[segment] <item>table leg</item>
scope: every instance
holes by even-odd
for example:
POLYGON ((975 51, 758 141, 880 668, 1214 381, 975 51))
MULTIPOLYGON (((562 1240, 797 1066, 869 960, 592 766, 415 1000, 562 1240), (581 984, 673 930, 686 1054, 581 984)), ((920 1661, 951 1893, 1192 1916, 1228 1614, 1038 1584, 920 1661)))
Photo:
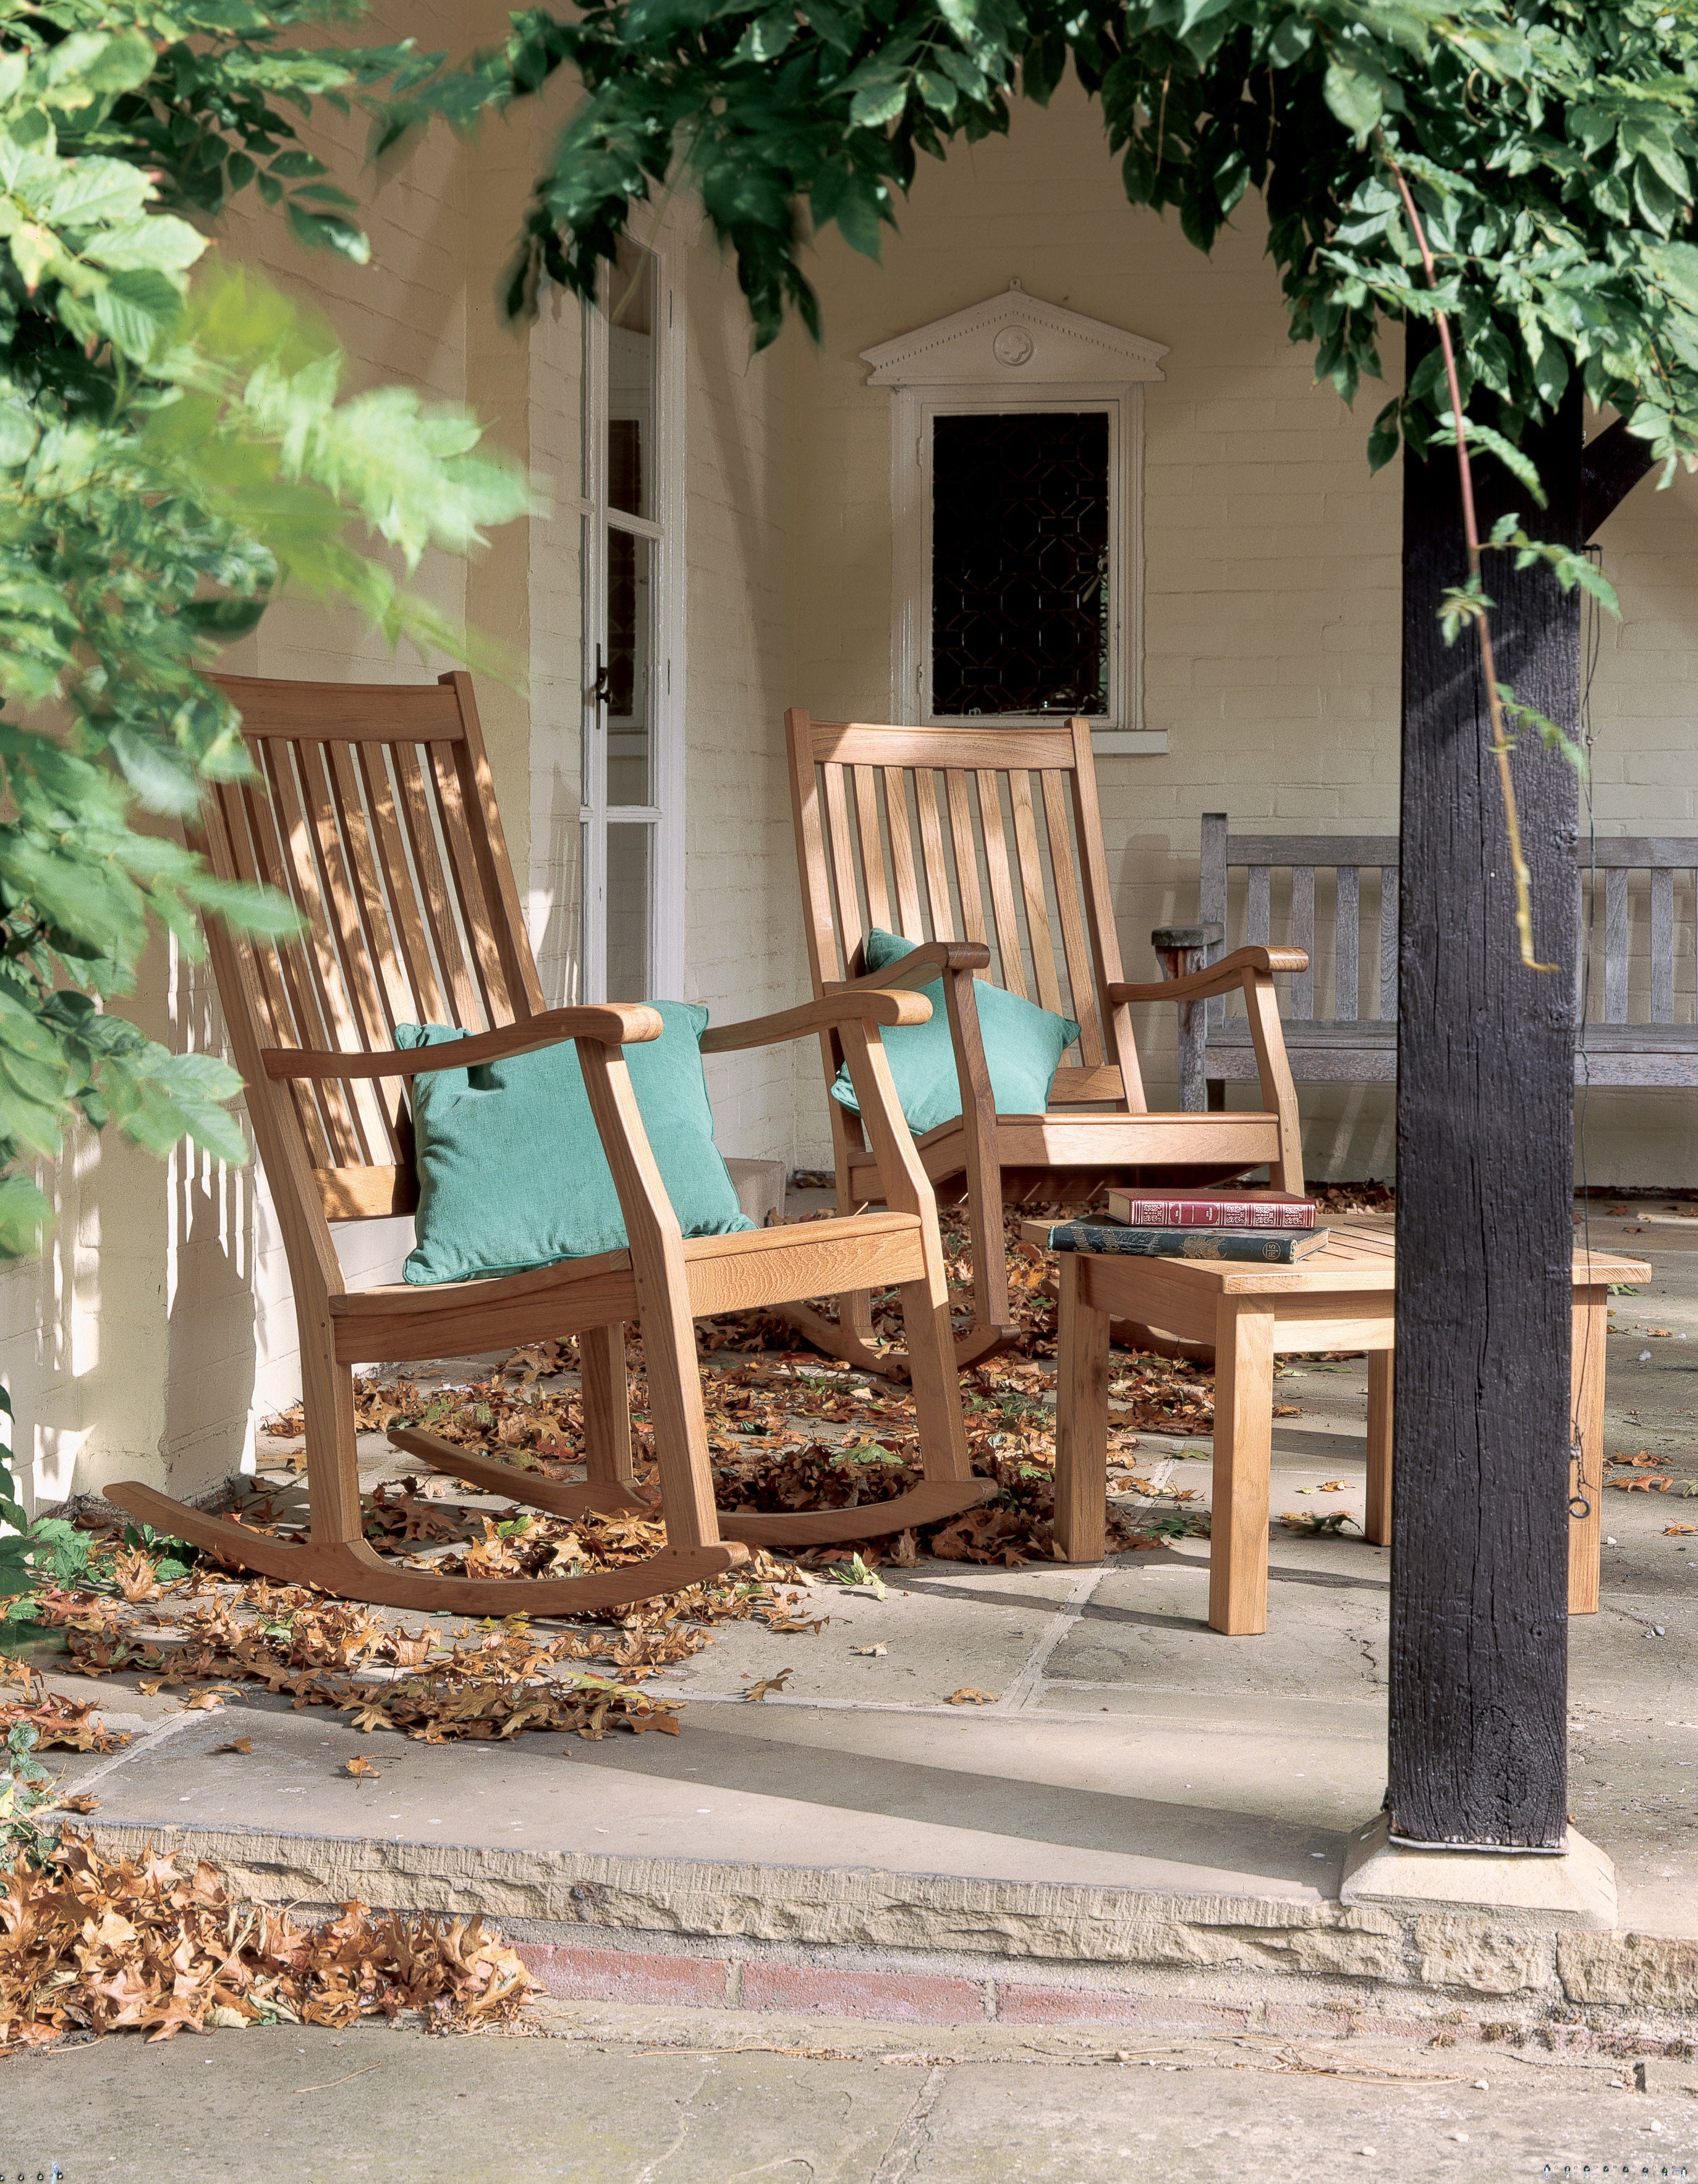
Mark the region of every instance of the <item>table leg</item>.
POLYGON ((1367 1507, 1364 1531, 1367 1541, 1387 1546, 1391 1541, 1394 1384, 1394 1351, 1388 1349, 1371 1351, 1368 1356, 1367 1507))
POLYGON ((1255 1635, 1266 1631, 1273 1360, 1272 1312, 1224 1296, 1217 1305, 1216 1323, 1216 1401, 1213 1450, 1209 1625, 1227 1635, 1255 1635))
POLYGON ((1109 1315, 1091 1305, 1081 1293, 1084 1269, 1079 1255, 1062 1252, 1060 1260, 1055 1537, 1064 1560, 1072 1563, 1100 1563, 1105 1553, 1109 1315))
POLYGON ((1571 1364, 1571 1431, 1581 1451, 1577 1466, 1571 1461, 1568 1580, 1569 1613, 1595 1613, 1599 1608, 1604 1455, 1604 1410, 1607 1290, 1602 1285, 1575 1289, 1573 1312, 1571 1364), (1587 1504, 1584 1516, 1575 1514, 1581 1501, 1587 1504))

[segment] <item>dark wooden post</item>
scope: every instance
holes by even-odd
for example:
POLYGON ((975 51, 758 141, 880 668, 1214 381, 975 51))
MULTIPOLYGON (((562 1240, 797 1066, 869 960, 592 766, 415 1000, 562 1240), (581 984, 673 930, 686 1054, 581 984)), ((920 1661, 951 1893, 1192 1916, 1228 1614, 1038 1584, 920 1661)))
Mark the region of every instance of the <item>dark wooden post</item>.
MULTIPOLYGON (((1553 970, 1532 972, 1519 962, 1513 885, 1477 647, 1470 632, 1446 648, 1436 617, 1441 593, 1467 576, 1454 450, 1404 463, 1402 769, 1398 1112, 1398 1387, 1395 1429, 1389 1768, 1390 1832, 1406 1843, 1560 1850, 1566 1837, 1567 1563, 1575 954, 1578 935, 1578 780, 1566 760, 1523 735, 1512 766, 1534 896, 1536 955, 1553 970)), ((1573 735, 1578 732, 1580 603, 1541 568, 1517 574, 1510 554, 1486 556, 1500 679, 1573 735)), ((1474 463, 1483 534, 1502 510, 1520 509, 1534 536, 1578 547, 1583 541, 1582 415, 1578 385, 1550 425, 1523 443, 1550 495, 1545 510, 1489 460, 1474 463)))

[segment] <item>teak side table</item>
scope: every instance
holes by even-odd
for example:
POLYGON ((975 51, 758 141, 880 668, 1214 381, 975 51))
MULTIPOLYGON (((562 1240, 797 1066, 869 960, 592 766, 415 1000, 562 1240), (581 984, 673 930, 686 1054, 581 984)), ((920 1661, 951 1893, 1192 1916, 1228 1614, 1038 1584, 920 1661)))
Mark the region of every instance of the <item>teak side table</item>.
MULTIPOLYGON (((1061 1252, 1055 1537, 1066 1562, 1098 1562, 1105 1553, 1109 1327, 1111 1318, 1138 1321, 1215 1346, 1216 1360, 1209 1627, 1229 1635, 1266 1631, 1273 1365, 1277 1355, 1325 1350, 1367 1351, 1369 1363, 1367 1539, 1390 1544, 1395 1264, 1392 1223, 1372 1219, 1332 1225, 1330 1243, 1294 1266, 1061 1252)), ((1569 1613, 1596 1613, 1600 1582, 1605 1341, 1609 1284, 1647 1282, 1652 1271, 1645 1262, 1601 1251, 1574 1253, 1572 1387, 1580 1447, 1578 1471, 1571 1466, 1570 1495, 1587 1506, 1570 1524, 1569 1613)), ((1050 1223, 1030 1220, 1022 1231, 1028 1242, 1046 1247, 1050 1223)))

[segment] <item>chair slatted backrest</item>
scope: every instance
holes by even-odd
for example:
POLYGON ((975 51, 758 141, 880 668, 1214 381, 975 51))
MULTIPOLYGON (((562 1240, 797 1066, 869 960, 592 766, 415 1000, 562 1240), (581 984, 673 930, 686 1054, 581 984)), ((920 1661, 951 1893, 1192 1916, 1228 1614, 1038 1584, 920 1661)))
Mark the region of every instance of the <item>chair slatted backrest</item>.
MULTIPOLYGON (((212 931, 212 948, 225 1017, 251 1098, 264 1095, 264 1050, 292 1047, 372 1052, 392 1048, 398 1022, 453 1025, 474 1034, 527 1017, 544 1006, 505 849, 469 677, 459 672, 426 686, 316 684, 228 677, 214 678, 238 709, 258 779, 216 785, 204 801, 198 844, 220 877, 265 883, 288 895, 304 919, 300 939, 277 944, 212 931)), ((409 1121, 403 1080, 296 1080, 270 1088, 270 1097, 290 1102, 330 1219, 349 1219, 410 1211, 416 1202, 409 1121)))
POLYGON ((816 722, 799 709, 787 716, 798 844, 815 991, 822 994, 863 972, 866 936, 876 926, 915 942, 977 940, 991 949, 992 968, 978 974, 1081 1025, 1078 1043, 1055 1077, 1051 1102, 1121 1103, 1143 1112, 1145 1104, 1127 1008, 1110 1009, 1105 989, 1122 977, 1110 894, 1088 722, 1033 727, 920 728, 816 722))

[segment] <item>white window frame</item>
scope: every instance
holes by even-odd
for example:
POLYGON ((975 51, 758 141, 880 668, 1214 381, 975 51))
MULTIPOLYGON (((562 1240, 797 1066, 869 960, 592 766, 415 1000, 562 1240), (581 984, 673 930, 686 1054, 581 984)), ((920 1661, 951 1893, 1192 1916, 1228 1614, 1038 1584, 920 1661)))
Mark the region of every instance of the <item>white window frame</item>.
MULTIPOLYGON (((1100 753, 1156 754, 1167 749, 1166 733, 1148 728, 1144 716, 1143 384, 1165 376, 1157 363, 1166 347, 1029 296, 1016 282, 997 296, 862 354, 872 368, 868 383, 892 387, 893 625, 891 719, 897 724, 955 726, 967 716, 933 713, 931 671, 933 426, 938 416, 977 413, 1102 411, 1109 416, 1111 615, 1108 712, 1094 717, 1093 745, 1100 753)), ((1019 726, 1056 719, 1052 712, 972 716, 979 725, 1019 726)))
POLYGON ((687 331, 678 244, 663 220, 632 238, 656 258, 656 387, 653 521, 610 508, 608 502, 609 322, 599 307, 586 309, 582 391, 583 687, 581 792, 582 994, 587 1003, 606 999, 606 880, 608 825, 637 823, 649 826, 649 979, 652 998, 682 996, 685 973, 685 741, 687 331), (649 804, 614 806, 606 801, 610 733, 604 726, 593 664, 598 632, 605 628, 608 572, 602 538, 610 527, 650 541, 653 546, 654 694, 649 757, 649 804))

